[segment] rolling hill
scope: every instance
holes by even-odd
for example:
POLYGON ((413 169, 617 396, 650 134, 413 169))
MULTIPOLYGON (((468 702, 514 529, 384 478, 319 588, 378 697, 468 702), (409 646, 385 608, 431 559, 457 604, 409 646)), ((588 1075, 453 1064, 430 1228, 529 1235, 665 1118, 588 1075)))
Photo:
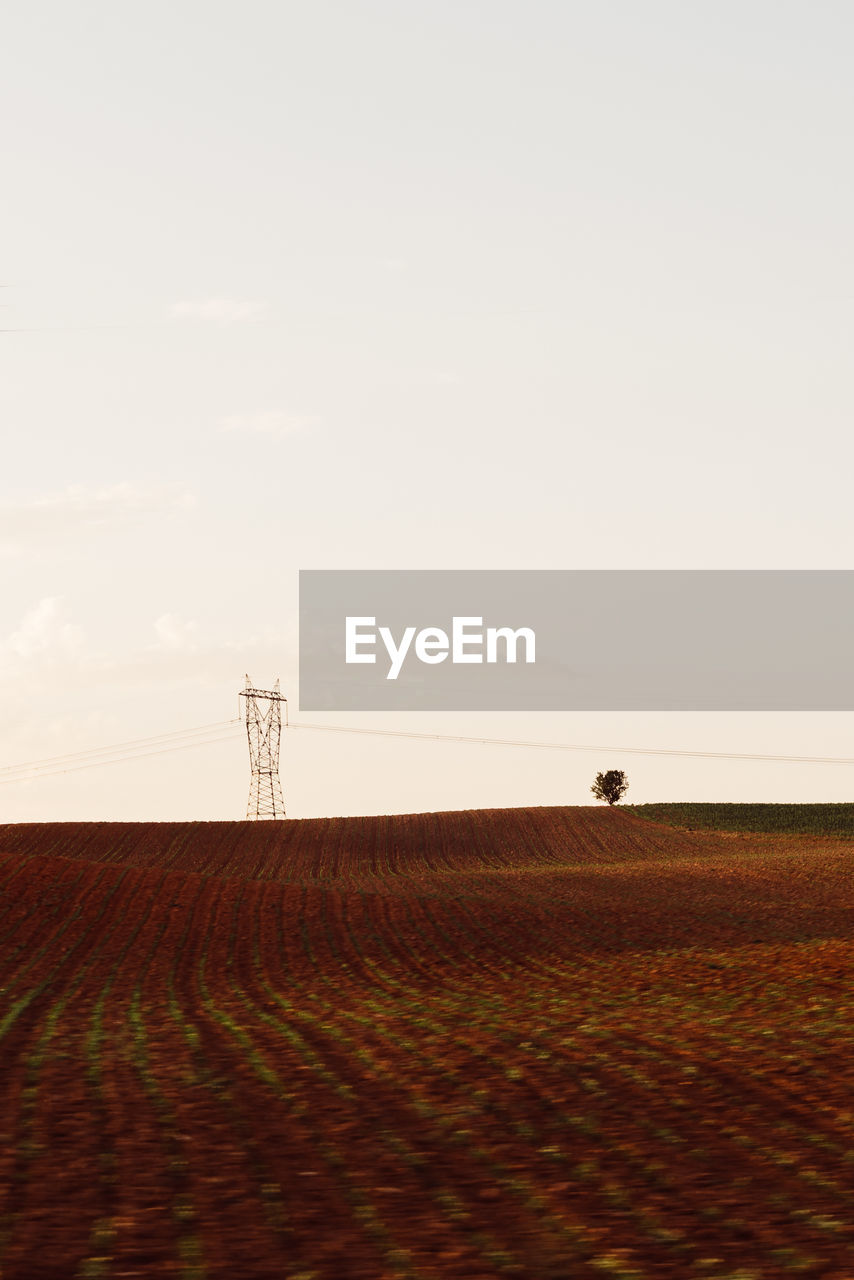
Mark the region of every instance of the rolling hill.
POLYGON ((686 831, 618 808, 541 808, 256 823, 46 824, 0 826, 0 1268, 4 1280, 43 1276, 289 1277, 293 1280, 402 1277, 704 1277, 846 1276, 854 1258, 854 1073, 852 1047, 854 843, 835 836, 686 831))

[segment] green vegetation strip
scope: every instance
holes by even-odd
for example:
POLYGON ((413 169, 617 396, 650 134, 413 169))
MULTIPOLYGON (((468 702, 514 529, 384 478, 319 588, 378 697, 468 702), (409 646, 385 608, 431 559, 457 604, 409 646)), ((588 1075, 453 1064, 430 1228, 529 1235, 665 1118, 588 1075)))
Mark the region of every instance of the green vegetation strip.
POLYGON ((624 808, 636 816, 680 828, 740 832, 802 834, 841 837, 854 840, 854 803, 815 803, 811 804, 779 803, 686 803, 635 804, 624 808))

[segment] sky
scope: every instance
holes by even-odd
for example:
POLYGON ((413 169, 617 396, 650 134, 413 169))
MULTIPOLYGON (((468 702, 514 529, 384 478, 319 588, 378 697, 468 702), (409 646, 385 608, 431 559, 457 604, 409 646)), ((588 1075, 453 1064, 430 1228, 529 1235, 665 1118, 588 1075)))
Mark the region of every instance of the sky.
MULTIPOLYGON (((854 543, 851 349, 854 306, 851 48, 854 10, 841 0, 732 0, 686 5, 675 0, 429 0, 132 2, 34 0, 5 14, 0 85, 4 131, 0 251, 0 409, 4 445, 0 489, 0 767, 235 718, 246 672, 263 688, 278 678, 298 720, 297 577, 299 569, 850 569, 854 543)), ((710 713, 303 715, 314 722, 613 747, 607 752, 555 752, 289 730, 283 737, 281 779, 290 816, 586 802, 597 769, 625 767, 632 800, 854 800, 854 767, 620 755, 619 747, 854 757, 854 715, 710 713)), ((238 725, 228 742, 25 782, 0 777, 0 820, 242 818, 249 788, 248 753, 238 725)))

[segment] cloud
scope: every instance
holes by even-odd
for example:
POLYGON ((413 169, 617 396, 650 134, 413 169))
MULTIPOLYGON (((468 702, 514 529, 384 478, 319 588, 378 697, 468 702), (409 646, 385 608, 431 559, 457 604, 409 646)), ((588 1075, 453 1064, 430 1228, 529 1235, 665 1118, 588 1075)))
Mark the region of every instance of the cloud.
POLYGON ((290 414, 279 411, 270 411, 254 414, 229 416, 220 420, 220 429, 226 432, 265 436, 269 438, 279 439, 298 434, 315 424, 318 420, 312 416, 290 414))
POLYGON ((203 634, 198 623, 173 613, 164 613, 142 625, 134 641, 113 643, 108 649, 93 646, 84 628, 76 624, 62 596, 45 596, 26 611, 12 630, 0 635, 0 687, 8 715, 10 706, 18 702, 23 709, 27 698, 67 687, 77 697, 95 691, 102 706, 104 688, 151 688, 154 692, 170 685, 207 684, 234 681, 236 690, 242 683, 245 671, 255 668, 279 671, 288 665, 284 656, 294 651, 296 643, 295 624, 282 631, 274 628, 230 636, 203 634))
POLYGON ((195 495, 178 486, 170 485, 144 489, 124 482, 111 486, 89 489, 79 485, 73 485, 60 492, 48 493, 0 503, 0 547, 19 547, 23 544, 45 544, 82 532, 102 532, 131 524, 141 518, 191 510, 196 504, 195 495))
POLYGON ((244 322, 256 319, 266 308, 266 304, 254 301, 219 298, 211 298, 203 300, 175 302, 169 310, 173 318, 182 318, 193 319, 225 325, 244 322))
POLYGON ((185 621, 176 615, 168 613, 160 616, 154 623, 154 628, 157 638, 156 649, 172 652, 195 652, 196 648, 195 637, 198 625, 193 621, 185 621))
POLYGON ((5 714, 5 728, 13 733, 45 696, 49 699, 53 711, 53 700, 77 695, 80 686, 95 686, 98 680, 90 681, 89 674, 98 658, 91 652, 85 630, 72 619, 63 596, 45 596, 24 612, 15 628, 0 636, 0 687, 5 714))
POLYGON ((296 643, 295 629, 265 629, 259 632, 229 637, 201 634, 198 623, 167 612, 151 623, 155 636, 154 642, 141 647, 126 648, 111 655, 96 655, 74 676, 78 688, 90 677, 93 686, 163 689, 167 685, 211 684, 234 681, 236 690, 241 687, 245 670, 264 669, 283 674, 287 664, 285 655, 293 653, 296 643))
POLYGON ((2 646, 6 657, 11 656, 24 660, 60 657, 64 659, 77 656, 83 647, 84 635, 82 628, 68 621, 62 597, 43 597, 38 604, 24 615, 17 629, 8 636, 2 646))

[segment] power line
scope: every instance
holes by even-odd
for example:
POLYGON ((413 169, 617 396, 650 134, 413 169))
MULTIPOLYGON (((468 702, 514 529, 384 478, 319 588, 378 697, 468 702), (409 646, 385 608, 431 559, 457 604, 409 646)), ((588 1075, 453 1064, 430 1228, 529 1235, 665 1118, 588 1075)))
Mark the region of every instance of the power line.
POLYGON ((212 723, 180 730, 176 730, 96 748, 91 748, 13 765, 0 767, 0 775, 13 771, 39 767, 64 761, 71 761, 92 755, 111 753, 115 751, 140 747, 208 732, 218 731, 241 722, 236 718, 212 723))
POLYGON ((123 763, 206 745, 235 740, 236 735, 232 732, 227 734, 179 744, 154 750, 123 755, 76 765, 66 765, 28 774, 22 774, 0 779, 0 785, 7 785, 18 782, 34 781, 39 779, 82 770, 123 763))
POLYGON ((239 720, 234 719, 192 729, 174 732, 97 749, 34 761, 16 766, 8 766, 0 771, 0 784, 24 781, 160 755, 172 752, 234 739, 239 720))
POLYGON ((235 733, 229 734, 197 741, 189 742, 148 752, 141 752, 93 762, 85 764, 71 765, 31 774, 24 774, 10 778, 0 779, 0 785, 24 781, 32 781, 61 774, 123 763, 206 745, 235 740, 235 733))
POLYGON ((485 745, 495 745, 568 751, 591 751, 630 754, 711 759, 744 760, 777 762, 854 765, 854 758, 781 755, 699 751, 683 749, 652 748, 571 744, 529 740, 521 740, 424 733, 404 730, 382 729, 371 729, 363 727, 313 724, 307 722, 291 721, 288 727, 293 728, 348 733, 485 745))
MULTIPOLYGON (((234 740, 240 719, 234 719, 68 754, 0 768, 0 785, 26 781, 162 755, 195 747, 234 740)), ((807 764, 854 765, 854 758, 838 757, 704 751, 670 748, 653 748, 563 743, 445 734, 292 721, 283 728, 464 744, 582 752, 592 752, 701 759, 737 760, 807 764)))

